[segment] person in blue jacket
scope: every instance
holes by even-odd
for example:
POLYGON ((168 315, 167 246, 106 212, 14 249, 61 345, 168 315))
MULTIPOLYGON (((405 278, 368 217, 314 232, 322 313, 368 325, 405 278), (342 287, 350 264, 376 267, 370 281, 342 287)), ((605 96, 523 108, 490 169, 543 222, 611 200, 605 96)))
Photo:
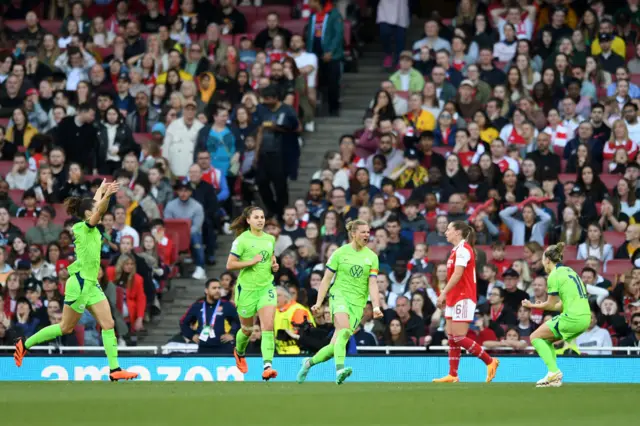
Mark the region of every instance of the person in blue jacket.
POLYGON ((235 343, 235 336, 240 326, 236 309, 232 304, 221 299, 221 285, 219 279, 209 279, 205 285, 205 297, 192 304, 180 322, 181 333, 185 338, 198 344, 198 354, 232 354, 235 343))

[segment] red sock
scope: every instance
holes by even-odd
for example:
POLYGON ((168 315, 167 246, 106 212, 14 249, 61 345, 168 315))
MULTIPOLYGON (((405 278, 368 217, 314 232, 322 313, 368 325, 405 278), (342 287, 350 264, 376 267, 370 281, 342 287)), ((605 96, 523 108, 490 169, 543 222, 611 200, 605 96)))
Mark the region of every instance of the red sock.
POLYGON ((456 377, 458 376, 458 369, 460 361, 461 349, 458 345, 453 335, 448 335, 448 340, 449 350, 448 354, 449 358, 449 367, 450 365, 449 375, 456 377))
POLYGON ((492 362, 492 358, 486 353, 482 347, 473 340, 465 336, 455 336, 454 339, 459 346, 463 348, 469 353, 477 357, 483 361, 487 366, 492 362))

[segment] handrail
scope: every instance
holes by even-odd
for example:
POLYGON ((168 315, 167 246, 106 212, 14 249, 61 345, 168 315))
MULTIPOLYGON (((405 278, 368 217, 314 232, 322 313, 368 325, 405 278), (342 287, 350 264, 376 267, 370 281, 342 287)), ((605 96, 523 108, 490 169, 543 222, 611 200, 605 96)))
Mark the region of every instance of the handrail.
MULTIPOLYGON (((135 353, 150 352, 154 355, 163 354, 168 354, 172 352, 194 352, 198 350, 196 344, 183 347, 178 347, 169 345, 155 346, 126 346, 118 347, 119 353, 135 353)), ((369 352, 383 352, 388 355, 397 352, 406 352, 447 351, 449 346, 432 346, 428 347, 420 346, 361 346, 357 347, 358 353, 369 352)), ((104 352, 103 346, 36 346, 29 349, 32 351, 38 351, 47 352, 51 355, 58 353, 63 354, 66 352, 104 352)), ((587 347, 581 348, 583 352, 598 353, 605 351, 618 352, 636 353, 640 354, 640 347, 587 347)), ((488 349, 490 350, 511 351, 516 351, 514 348, 506 346, 488 349)), ((11 351, 16 348, 13 346, 0 346, 0 351, 11 351)), ((518 351, 534 351, 535 347, 529 346, 518 351)))

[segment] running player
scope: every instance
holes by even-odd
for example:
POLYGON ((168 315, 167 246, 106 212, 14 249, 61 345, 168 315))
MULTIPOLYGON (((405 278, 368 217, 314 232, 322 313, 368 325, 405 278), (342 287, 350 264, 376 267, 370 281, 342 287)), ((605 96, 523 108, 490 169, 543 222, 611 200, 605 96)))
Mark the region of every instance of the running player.
POLYGON ((135 379, 139 374, 125 371, 119 367, 116 335, 114 331, 114 322, 109 304, 97 280, 99 271, 102 242, 102 235, 96 226, 107 209, 111 196, 118 191, 119 186, 117 182, 109 183, 104 180, 93 198, 70 197, 64 201, 68 214, 74 217, 83 219, 73 226, 76 260, 67 268, 70 275, 65 287, 65 298, 61 324, 49 325, 25 341, 22 337, 17 340, 14 358, 16 365, 20 367, 28 350, 34 346, 73 332, 85 309, 89 309, 102 329, 102 338, 110 370, 109 377, 111 381, 135 379))
POLYGON ((278 271, 279 267, 274 252, 276 238, 262 231, 265 225, 265 217, 264 212, 260 207, 252 206, 245 209, 240 217, 235 219, 231 226, 236 234, 226 265, 227 270, 240 270, 235 290, 235 302, 241 323, 241 328, 236 335, 236 344, 234 352, 237 368, 243 373, 247 373, 248 369, 245 357, 245 353, 253 328, 255 315, 258 314, 262 331, 261 348, 263 363, 262 379, 266 381, 277 377, 277 371, 272 368, 272 363, 275 345, 274 334, 274 321, 276 305, 276 296, 273 273, 278 271))
POLYGON ((533 303, 528 300, 522 302, 523 307, 538 309, 545 311, 561 311, 561 313, 540 326, 531 336, 531 343, 548 368, 547 376, 537 382, 536 387, 558 387, 562 386, 563 373, 557 368, 556 353, 552 343, 558 340, 564 340, 570 348, 579 353, 575 340, 580 335, 585 332, 590 324, 591 314, 586 286, 576 272, 572 269, 561 264, 563 257, 564 243, 558 243, 547 248, 543 255, 542 263, 548 275, 548 297, 545 302, 533 303))
POLYGON ((475 231, 471 226, 462 221, 454 221, 449 224, 445 234, 447 241, 454 246, 447 263, 447 283, 437 300, 438 308, 444 309, 449 348, 449 374, 443 378, 432 380, 438 383, 459 383, 458 370, 462 348, 466 349, 467 352, 481 359, 487 366, 487 373, 486 382, 490 382, 494 379, 499 364, 498 360, 489 356, 481 346, 467 336, 469 325, 474 319, 477 300, 476 287, 475 254, 473 248, 475 240, 475 231))
POLYGON ((377 255, 366 246, 369 240, 370 230, 369 225, 364 220, 353 220, 347 224, 347 230, 352 242, 341 247, 335 251, 327 263, 325 273, 318 294, 316 303, 311 309, 316 318, 320 314, 323 302, 335 275, 335 280, 329 292, 331 313, 335 329, 331 342, 319 351, 311 358, 305 358, 297 377, 298 384, 304 382, 311 367, 334 357, 336 368, 336 384, 341 385, 352 373, 352 368, 344 366, 347 344, 356 327, 360 324, 367 301, 370 295, 374 308, 374 318, 382 318, 379 301, 379 292, 377 284, 377 277, 379 264, 377 255))

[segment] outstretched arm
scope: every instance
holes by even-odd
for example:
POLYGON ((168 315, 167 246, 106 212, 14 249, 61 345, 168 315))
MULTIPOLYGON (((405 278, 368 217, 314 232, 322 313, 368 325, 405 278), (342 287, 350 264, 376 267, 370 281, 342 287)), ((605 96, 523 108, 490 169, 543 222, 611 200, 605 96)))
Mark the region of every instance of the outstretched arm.
POLYGON ((541 309, 545 311, 555 311, 559 312, 562 311, 562 302, 557 295, 549 295, 545 302, 533 303, 528 300, 523 300, 522 303, 523 306, 530 309, 541 309))
POLYGON ((113 182, 107 185, 105 180, 96 193, 94 206, 90 217, 87 223, 91 226, 96 226, 100 221, 102 217, 106 211, 108 207, 111 196, 116 193, 119 189, 119 185, 117 182, 113 182), (98 200, 99 194, 102 194, 98 200), (102 188, 104 184, 105 188, 102 188))

